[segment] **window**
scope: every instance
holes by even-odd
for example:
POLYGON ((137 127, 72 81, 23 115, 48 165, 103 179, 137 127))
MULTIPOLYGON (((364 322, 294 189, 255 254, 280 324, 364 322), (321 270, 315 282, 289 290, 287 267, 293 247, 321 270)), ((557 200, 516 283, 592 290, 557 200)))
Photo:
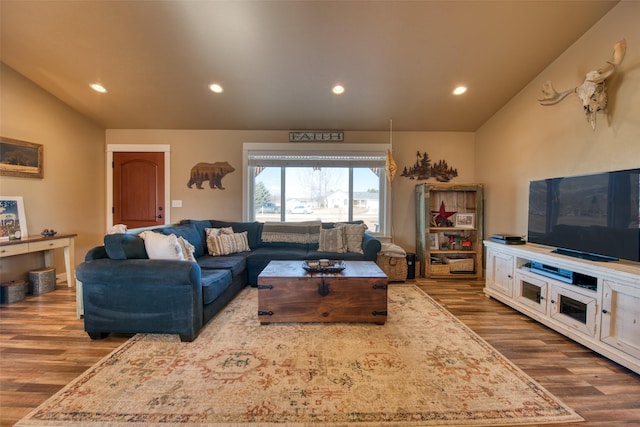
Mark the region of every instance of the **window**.
POLYGON ((244 149, 247 174, 245 180, 245 215, 248 220, 267 221, 294 221, 317 220, 332 222, 362 220, 373 233, 387 234, 389 211, 387 179, 384 170, 385 157, 387 145, 366 145, 304 144, 303 148, 298 144, 270 144, 266 150, 264 144, 245 144, 244 149))

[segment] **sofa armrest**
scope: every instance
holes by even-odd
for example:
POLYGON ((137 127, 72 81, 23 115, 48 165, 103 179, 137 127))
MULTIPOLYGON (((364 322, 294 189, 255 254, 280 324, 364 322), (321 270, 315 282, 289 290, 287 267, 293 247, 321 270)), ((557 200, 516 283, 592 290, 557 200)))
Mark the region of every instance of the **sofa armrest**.
POLYGON ((83 284, 94 283, 109 283, 115 285, 123 285, 137 287, 147 285, 158 287, 180 284, 201 287, 201 273, 199 265, 194 262, 174 260, 146 259, 113 260, 108 258, 101 258, 84 262, 79 265, 76 272, 76 276, 83 284))
POLYGON ((376 237, 366 231, 363 235, 362 247, 366 259, 372 261, 376 261, 377 255, 381 249, 381 243, 376 237))
POLYGON ((76 276, 82 284, 85 329, 91 337, 111 333, 152 333, 179 334, 183 341, 192 341, 203 324, 203 301, 201 275, 201 269, 195 262, 171 260, 155 260, 143 259, 115 260, 104 258, 81 263, 76 270, 76 276))

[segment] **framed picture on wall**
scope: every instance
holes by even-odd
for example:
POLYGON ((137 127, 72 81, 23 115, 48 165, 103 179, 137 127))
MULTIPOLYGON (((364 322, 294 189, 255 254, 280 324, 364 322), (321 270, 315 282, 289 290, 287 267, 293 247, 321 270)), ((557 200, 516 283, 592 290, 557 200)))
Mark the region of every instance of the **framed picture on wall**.
POLYGON ((2 137, 0 137, 0 175, 17 177, 32 178, 43 178, 43 145, 29 142, 2 137))
POLYGON ((24 206, 22 197, 14 197, 0 196, 0 240, 17 240, 28 236, 24 206))

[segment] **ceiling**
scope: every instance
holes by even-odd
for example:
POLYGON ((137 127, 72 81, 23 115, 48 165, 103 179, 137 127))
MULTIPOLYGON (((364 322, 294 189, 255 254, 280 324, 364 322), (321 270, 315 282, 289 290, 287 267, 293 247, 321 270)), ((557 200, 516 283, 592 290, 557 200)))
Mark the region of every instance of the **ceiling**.
POLYGON ((244 1, 180 0, 158 1, 62 1, 0 0, 0 60, 104 128, 122 129, 347 130, 388 130, 392 119, 394 131, 475 131, 615 5, 617 1, 244 1), (88 87, 94 81, 106 86, 108 93, 99 95, 88 87), (451 90, 462 83, 470 89, 462 96, 454 97, 451 90), (216 95, 207 88, 213 82, 223 85, 224 92, 216 95), (330 91, 335 84, 342 84, 346 90, 340 97, 330 91))

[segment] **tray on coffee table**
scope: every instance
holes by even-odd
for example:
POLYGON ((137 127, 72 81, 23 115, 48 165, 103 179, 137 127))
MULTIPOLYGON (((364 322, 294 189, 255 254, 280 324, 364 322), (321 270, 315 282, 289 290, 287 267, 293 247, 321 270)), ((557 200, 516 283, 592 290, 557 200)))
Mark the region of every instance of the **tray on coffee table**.
POLYGON ((337 273, 343 271, 346 267, 344 261, 340 260, 305 260, 302 264, 304 269, 308 272, 313 273, 337 273))

